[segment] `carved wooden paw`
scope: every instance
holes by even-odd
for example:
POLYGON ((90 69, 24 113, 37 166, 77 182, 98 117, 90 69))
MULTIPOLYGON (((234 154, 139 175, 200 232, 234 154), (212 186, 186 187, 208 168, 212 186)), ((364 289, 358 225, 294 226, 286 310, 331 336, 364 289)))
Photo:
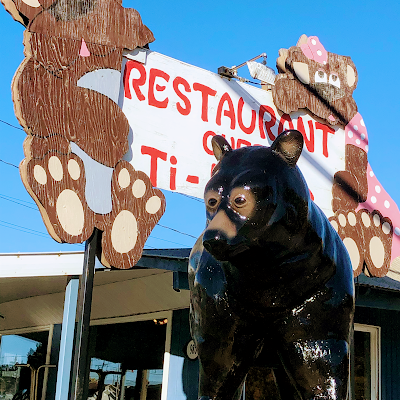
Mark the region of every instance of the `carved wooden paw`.
POLYGON ((329 218, 332 225, 339 235, 345 245, 350 257, 354 274, 354 276, 358 276, 362 272, 364 264, 364 247, 365 249, 363 231, 360 227, 360 215, 354 211, 345 211, 341 210, 336 212, 334 216, 329 218))
POLYGON ((349 253, 355 277, 363 271, 367 276, 381 277, 385 276, 389 270, 391 258, 391 251, 393 232, 393 227, 389 218, 382 217, 379 211, 375 210, 372 213, 366 209, 361 209, 356 212, 354 211, 337 211, 333 217, 329 218, 331 223, 343 241, 349 253))
POLYGON ((382 217, 382 215, 379 211, 375 210, 371 213, 365 209, 359 210, 363 226, 365 247, 365 263, 366 267, 364 272, 367 275, 378 277, 382 277, 386 275, 390 267, 393 230, 392 224, 389 218, 382 217))
POLYGON ((103 231, 102 242, 102 263, 121 269, 127 269, 135 265, 141 256, 143 247, 152 230, 163 214, 165 209, 165 199, 161 191, 153 188, 150 180, 146 174, 140 171, 135 171, 131 164, 122 160, 117 165, 114 171, 112 179, 112 213, 99 217, 97 225, 103 231))
POLYGON ((85 184, 85 175, 83 163, 79 157, 74 154, 62 155, 52 152, 40 159, 24 160, 21 166, 21 173, 24 184, 35 200, 38 205, 45 223, 50 235, 59 242, 80 243, 88 239, 92 233, 95 219, 94 214, 87 205, 84 192, 85 184))

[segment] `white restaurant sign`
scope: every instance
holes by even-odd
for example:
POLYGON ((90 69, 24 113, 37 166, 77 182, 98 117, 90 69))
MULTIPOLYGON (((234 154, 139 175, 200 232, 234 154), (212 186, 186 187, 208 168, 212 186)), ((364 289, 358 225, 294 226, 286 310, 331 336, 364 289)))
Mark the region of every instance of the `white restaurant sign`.
POLYGON ((136 169, 145 172, 151 179, 154 186, 201 198, 215 161, 211 147, 211 137, 217 134, 223 135, 234 148, 251 145, 269 146, 277 135, 286 129, 298 129, 305 132, 305 146, 298 164, 304 175, 314 199, 328 217, 332 215, 332 183, 335 172, 345 169, 345 131, 341 128, 333 128, 313 118, 307 113, 298 112, 282 116, 274 106, 271 92, 232 80, 155 52, 147 51, 147 57, 141 57, 142 62, 132 59, 126 59, 123 69, 119 103, 128 119, 132 130, 131 151, 126 157, 136 169))

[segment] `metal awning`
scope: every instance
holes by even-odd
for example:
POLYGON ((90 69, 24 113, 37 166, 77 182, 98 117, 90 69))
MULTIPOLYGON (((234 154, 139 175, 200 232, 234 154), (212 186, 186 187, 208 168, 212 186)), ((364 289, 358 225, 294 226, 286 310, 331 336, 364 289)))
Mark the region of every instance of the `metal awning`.
MULTIPOLYGON (((114 318, 189 307, 189 292, 185 290, 180 292, 173 289, 174 274, 187 272, 187 259, 191 249, 173 249, 171 250, 149 250, 145 251, 142 258, 134 268, 129 270, 111 270, 97 267, 95 274, 91 319, 92 323, 108 318, 114 318)), ((56 269, 63 274, 52 276, 38 276, 4 277, 0 279, 0 314, 5 318, 0 318, 0 332, 23 328, 38 328, 62 322, 65 290, 68 279, 67 275, 76 275, 77 270, 82 270, 83 258, 83 253, 34 254, 0 255, 0 269, 16 264, 20 271, 29 271, 32 276, 35 265, 36 273, 44 274, 46 270, 56 269)))

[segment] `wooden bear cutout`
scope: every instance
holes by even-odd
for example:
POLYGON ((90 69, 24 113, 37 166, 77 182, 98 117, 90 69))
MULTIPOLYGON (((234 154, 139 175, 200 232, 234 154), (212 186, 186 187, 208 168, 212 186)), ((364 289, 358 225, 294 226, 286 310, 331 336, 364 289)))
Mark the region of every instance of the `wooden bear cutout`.
POLYGON ((308 37, 302 34, 296 46, 286 49, 281 49, 277 61, 278 75, 272 91, 275 105, 285 114, 305 108, 315 117, 332 126, 339 125, 345 129, 345 171, 338 171, 334 177, 332 193, 332 207, 334 214, 330 220, 344 242, 351 258, 355 277, 363 271, 368 275, 380 277, 387 275, 389 269, 398 270, 400 266, 400 213, 398 207, 381 185, 368 162, 368 136, 364 121, 358 111, 356 103, 352 96, 358 81, 357 70, 352 60, 348 57, 327 52, 316 36, 308 37))
POLYGON ((20 163, 20 173, 25 187, 38 205, 49 234, 59 242, 80 243, 88 239, 96 227, 103 231, 101 260, 104 265, 123 269, 132 267, 140 258, 145 241, 165 210, 165 200, 161 191, 153 187, 147 175, 134 169, 123 157, 128 150, 129 124, 118 103, 123 51, 146 46, 154 40, 152 32, 145 26, 136 10, 123 8, 121 2, 116 0, 2 0, 6 10, 27 28, 24 34, 25 58, 15 74, 12 85, 12 92, 16 116, 28 135, 24 142, 25 159, 20 163), (95 91, 96 84, 102 89, 95 91))

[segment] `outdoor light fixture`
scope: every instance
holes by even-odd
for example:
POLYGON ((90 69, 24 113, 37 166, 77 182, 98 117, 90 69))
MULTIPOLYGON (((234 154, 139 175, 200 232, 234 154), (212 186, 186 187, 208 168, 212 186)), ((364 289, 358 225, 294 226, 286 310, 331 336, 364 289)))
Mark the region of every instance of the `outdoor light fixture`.
POLYGON ((275 74, 274 70, 266 65, 266 63, 260 63, 252 61, 248 61, 247 64, 251 76, 255 79, 257 79, 265 83, 273 85, 275 84, 275 74))
POLYGON ((275 81, 275 73, 272 68, 271 68, 266 65, 267 61, 266 62, 267 56, 265 52, 237 66, 228 67, 222 66, 218 68, 218 74, 225 77, 229 78, 233 78, 237 79, 242 82, 250 82, 248 79, 237 76, 237 70, 247 64, 250 74, 254 79, 258 79, 263 83, 271 84, 273 85, 275 81), (262 57, 263 59, 262 64, 254 61, 262 57))
POLYGON ((168 320, 167 318, 163 319, 153 319, 153 321, 155 324, 156 325, 163 325, 167 324, 168 320))

